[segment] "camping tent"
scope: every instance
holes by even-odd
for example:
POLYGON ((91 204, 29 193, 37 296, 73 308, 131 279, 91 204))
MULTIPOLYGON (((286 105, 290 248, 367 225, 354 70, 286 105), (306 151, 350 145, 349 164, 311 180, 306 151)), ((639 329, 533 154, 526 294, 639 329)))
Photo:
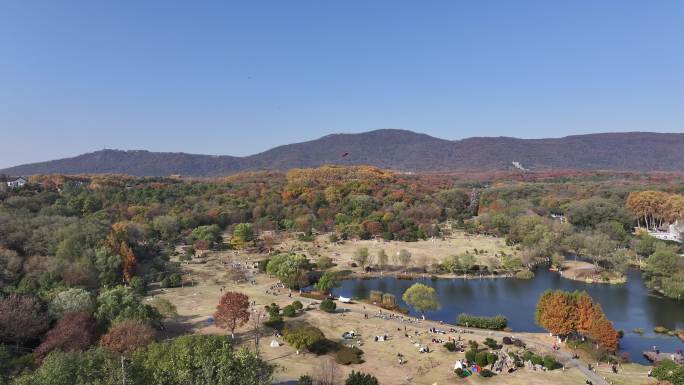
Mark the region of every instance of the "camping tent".
POLYGON ((275 347, 279 347, 280 345, 278 341, 274 340, 272 340, 270 344, 270 347, 275 348, 275 347))
POLYGON ((351 303, 351 298, 347 298, 342 296, 339 296, 339 301, 343 303, 351 303))

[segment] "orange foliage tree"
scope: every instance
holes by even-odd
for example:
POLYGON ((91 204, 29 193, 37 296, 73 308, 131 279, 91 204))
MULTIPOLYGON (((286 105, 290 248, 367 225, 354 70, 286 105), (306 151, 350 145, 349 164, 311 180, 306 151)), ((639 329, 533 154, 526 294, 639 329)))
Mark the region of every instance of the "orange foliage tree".
POLYGON ((129 243, 133 241, 131 233, 132 231, 126 222, 118 222, 112 225, 112 228, 105 240, 106 245, 113 253, 122 257, 123 265, 122 263, 123 276, 126 283, 130 283, 130 279, 133 277, 137 263, 137 259, 129 243))
POLYGON ((590 296, 585 292, 568 293, 560 290, 554 291, 548 290, 541 295, 536 308, 535 319, 538 325, 544 328, 553 334, 564 337, 576 334, 584 335, 594 341, 598 346, 610 351, 616 351, 619 341, 619 335, 614 328, 612 323, 606 317, 600 305, 594 303, 590 296))
POLYGON ((217 326, 223 328, 229 328, 231 331, 231 335, 234 339, 234 332, 236 328, 244 324, 248 321, 250 316, 249 309, 249 299, 247 295, 237 292, 226 292, 221 298, 214 314, 214 321, 217 326))
POLYGON ((555 291, 548 290, 543 293, 538 302, 535 317, 537 324, 555 335, 563 336, 567 336, 575 331, 577 317, 576 316, 574 299, 570 294, 559 290, 555 291))

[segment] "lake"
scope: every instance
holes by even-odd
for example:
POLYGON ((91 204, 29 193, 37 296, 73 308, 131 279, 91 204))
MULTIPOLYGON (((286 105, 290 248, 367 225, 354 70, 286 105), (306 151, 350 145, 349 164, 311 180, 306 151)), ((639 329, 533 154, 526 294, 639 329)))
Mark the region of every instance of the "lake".
POLYGON ((359 279, 342 281, 340 286, 333 291, 337 295, 359 298, 367 298, 371 289, 394 294, 400 306, 409 307, 400 299, 403 292, 415 282, 421 282, 435 288, 442 308, 437 311, 425 313, 427 318, 454 323, 458 314, 463 313, 490 316, 501 314, 508 318, 508 324, 514 331, 529 332, 537 332, 544 331, 534 323, 534 314, 536 303, 541 293, 547 289, 560 289, 568 291, 581 290, 587 291, 595 301, 599 302, 607 316, 614 324, 616 329, 624 329, 625 335, 620 342, 621 351, 627 351, 633 361, 645 363, 642 352, 656 346, 662 351, 672 352, 679 348, 684 349, 684 343, 676 337, 655 334, 652 329, 659 324, 669 329, 684 328, 684 301, 680 302, 654 294, 646 288, 639 272, 633 269, 628 272, 627 283, 615 285, 607 284, 590 284, 561 278, 559 274, 540 267, 536 272, 535 279, 523 280, 502 278, 488 279, 444 279, 400 280, 390 277, 363 280, 359 279), (634 328, 642 328, 646 333, 642 336, 633 332, 634 328))

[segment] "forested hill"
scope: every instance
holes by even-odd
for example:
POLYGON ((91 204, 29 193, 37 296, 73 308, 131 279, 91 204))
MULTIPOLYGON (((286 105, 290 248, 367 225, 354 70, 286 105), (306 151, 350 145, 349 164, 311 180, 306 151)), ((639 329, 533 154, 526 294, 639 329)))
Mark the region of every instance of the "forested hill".
POLYGON ((644 133, 640 132, 579 135, 553 139, 521 139, 505 137, 478 137, 452 141, 404 130, 384 129, 358 134, 333 134, 311 141, 280 146, 258 154, 242 157, 201 155, 139 151, 104 150, 69 158, 17 166, 0 171, 10 175, 24 175, 54 173, 70 174, 91 173, 122 173, 140 176, 160 176, 174 174, 193 176, 211 176, 226 175, 246 170, 271 169, 282 170, 299 167, 315 167, 326 164, 358 165, 363 164, 402 171, 499 170, 512 170, 519 166, 528 170, 570 169, 579 170, 654 171, 684 171, 684 134, 644 133))

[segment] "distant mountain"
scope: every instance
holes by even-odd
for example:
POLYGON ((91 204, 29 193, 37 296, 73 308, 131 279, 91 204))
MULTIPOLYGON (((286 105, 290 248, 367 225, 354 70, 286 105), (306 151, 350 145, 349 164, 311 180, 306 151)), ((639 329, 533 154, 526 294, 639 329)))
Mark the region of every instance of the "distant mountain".
POLYGON ((220 176, 247 170, 270 169, 284 170, 299 167, 315 167, 325 164, 363 164, 402 171, 499 170, 513 170, 517 169, 536 170, 563 169, 633 171, 684 171, 684 134, 647 133, 643 132, 592 134, 550 139, 521 139, 506 137, 477 137, 454 141, 441 139, 405 130, 383 129, 359 134, 333 134, 311 141, 280 146, 258 154, 244 157, 201 155, 142 151, 103 150, 63 159, 17 166, 0 171, 10 175, 24 175, 54 173, 70 174, 93 173, 122 173, 140 176, 162 176, 176 174, 191 176, 220 176))

